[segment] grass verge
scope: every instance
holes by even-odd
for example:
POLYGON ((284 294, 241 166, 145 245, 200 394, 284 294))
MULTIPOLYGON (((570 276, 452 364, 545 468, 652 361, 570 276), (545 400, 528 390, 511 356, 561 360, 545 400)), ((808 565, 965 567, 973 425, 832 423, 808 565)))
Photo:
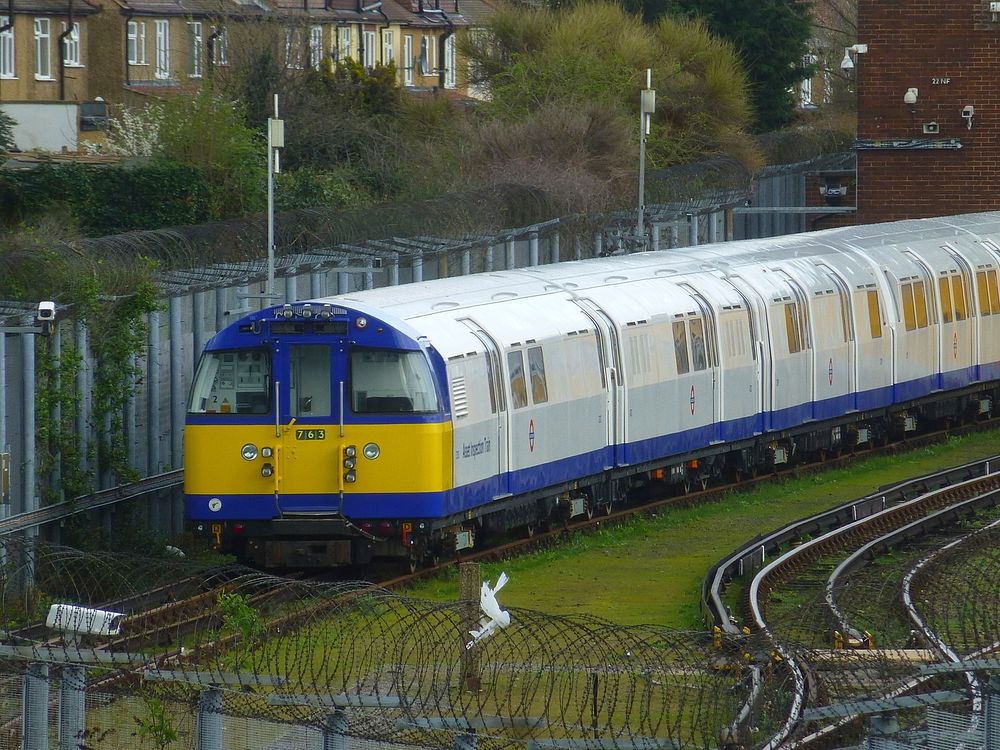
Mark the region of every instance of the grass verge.
MULTIPOLYGON (((749 492, 731 492, 718 502, 677 509, 586 535, 579 534, 558 546, 519 558, 483 566, 483 578, 494 581, 502 569, 512 578, 498 597, 502 606, 527 608, 554 614, 591 614, 623 625, 656 624, 682 629, 702 629, 699 601, 702 578, 713 564, 746 541, 795 520, 869 494, 884 485, 997 454, 1000 430, 958 438, 954 436, 939 444, 893 455, 861 460, 853 466, 769 485, 749 492)), ((435 600, 456 600, 458 595, 458 572, 452 571, 448 576, 417 585, 408 595, 435 600)))

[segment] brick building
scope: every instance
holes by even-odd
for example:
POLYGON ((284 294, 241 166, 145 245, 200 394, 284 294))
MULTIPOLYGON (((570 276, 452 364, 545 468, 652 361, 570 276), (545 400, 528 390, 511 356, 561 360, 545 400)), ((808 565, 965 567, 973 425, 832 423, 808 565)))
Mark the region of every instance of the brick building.
POLYGON ((857 194, 858 224, 1000 208, 1000 189, 996 186, 1000 161, 1000 13, 991 13, 988 0, 858 0, 858 43, 867 45, 867 53, 853 52, 858 90, 857 194))

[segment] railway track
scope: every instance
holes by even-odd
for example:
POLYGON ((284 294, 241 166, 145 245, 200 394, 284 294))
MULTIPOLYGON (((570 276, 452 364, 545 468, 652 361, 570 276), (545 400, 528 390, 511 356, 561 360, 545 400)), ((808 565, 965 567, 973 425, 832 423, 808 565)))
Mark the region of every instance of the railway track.
MULTIPOLYGON (((985 462, 970 467, 985 475, 952 484, 946 480, 941 487, 907 499, 906 488, 899 488, 898 501, 879 510, 867 508, 872 511, 857 519, 857 505, 850 506, 854 520, 847 519, 817 537, 803 541, 780 554, 756 573, 745 590, 746 606, 754 628, 766 639, 794 686, 787 717, 776 733, 761 746, 765 750, 801 746, 802 741, 792 739, 808 702, 821 694, 824 686, 815 664, 809 663, 802 650, 789 647, 790 639, 777 633, 768 615, 769 601, 781 587, 803 576, 815 584, 817 567, 825 573, 830 566, 823 561, 846 550, 854 550, 828 574, 824 589, 830 617, 842 639, 839 646, 872 647, 870 635, 862 636, 837 604, 835 595, 843 579, 882 552, 943 527, 978 509, 1000 505, 1000 474, 994 473, 985 462)), ((916 687, 921 681, 909 680, 884 693, 885 697, 894 697, 916 687)), ((954 661, 962 658, 957 652, 939 649, 930 659, 942 654, 954 661)), ((982 690, 971 673, 968 677, 974 698, 982 690)), ((944 476, 923 479, 937 483, 954 476, 954 472, 946 472, 944 476)), ((793 526, 802 532, 806 521, 793 526)), ((811 734, 815 739, 826 733, 821 731, 811 734)))

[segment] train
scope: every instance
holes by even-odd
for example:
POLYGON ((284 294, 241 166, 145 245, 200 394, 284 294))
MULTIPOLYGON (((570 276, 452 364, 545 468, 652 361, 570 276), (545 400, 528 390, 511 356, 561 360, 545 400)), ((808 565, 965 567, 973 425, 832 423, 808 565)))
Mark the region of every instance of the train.
POLYGON ((485 536, 533 530, 613 509, 640 491, 686 491, 726 478, 736 478, 902 438, 923 428, 991 417, 1000 387, 1000 211, 964 215, 855 226, 763 239, 727 242, 467 275, 274 305, 236 320, 207 343, 192 384, 184 437, 186 519, 195 532, 248 563, 268 568, 361 565, 383 558, 414 567, 474 549, 485 536))

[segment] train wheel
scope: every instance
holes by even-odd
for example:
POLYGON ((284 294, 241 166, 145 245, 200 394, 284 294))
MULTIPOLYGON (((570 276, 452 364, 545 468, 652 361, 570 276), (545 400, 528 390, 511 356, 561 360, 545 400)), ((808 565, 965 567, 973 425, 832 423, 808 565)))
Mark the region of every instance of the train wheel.
POLYGON ((536 530, 534 524, 528 524, 525 528, 525 533, 527 538, 534 538, 536 530))
POLYGON ((588 501, 585 506, 585 514, 588 521, 593 519, 594 515, 594 510, 593 505, 588 501))

